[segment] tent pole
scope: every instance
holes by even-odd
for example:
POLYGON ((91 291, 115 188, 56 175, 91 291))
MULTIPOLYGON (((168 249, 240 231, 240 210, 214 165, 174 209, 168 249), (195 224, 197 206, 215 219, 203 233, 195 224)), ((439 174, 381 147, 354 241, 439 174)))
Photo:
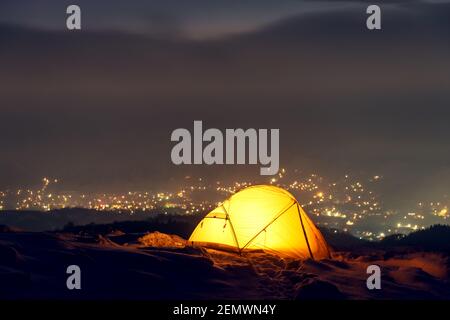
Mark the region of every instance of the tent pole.
POLYGON ((222 205, 223 208, 226 213, 226 219, 229 221, 231 229, 233 234, 234 240, 235 240, 239 255, 241 255, 241 249, 239 248, 239 244, 237 238, 234 228, 229 215, 227 210, 226 210, 225 206, 222 205))
POLYGON ((314 260, 314 257, 311 250, 308 238, 306 234, 306 233, 303 221, 301 214, 300 207, 299 209, 299 205, 297 202, 297 208, 301 224, 305 239, 310 255, 311 259, 314 260))
POLYGON ((243 249, 255 239, 260 234, 264 231, 276 220, 282 215, 296 203, 295 199, 294 202, 288 206, 288 207, 283 210, 273 219, 261 230, 245 244, 242 248, 243 249))

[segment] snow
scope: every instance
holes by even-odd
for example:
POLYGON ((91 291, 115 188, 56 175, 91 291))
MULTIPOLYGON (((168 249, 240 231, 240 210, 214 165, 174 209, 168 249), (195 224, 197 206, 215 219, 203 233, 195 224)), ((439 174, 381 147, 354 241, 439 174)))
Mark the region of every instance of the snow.
POLYGON ((115 237, 124 235, 120 232, 106 236, 82 236, 73 234, 10 232, 0 234, 0 299, 145 299, 290 299, 450 299, 450 287, 448 275, 448 258, 442 254, 426 252, 386 254, 382 251, 361 253, 347 252, 335 252, 333 258, 321 261, 285 259, 262 252, 246 253, 241 256, 216 250, 192 248, 186 245, 186 241, 178 236, 156 232, 141 236, 136 235, 131 243, 121 244, 114 242, 115 237), (65 269, 72 264, 79 265, 82 271, 82 290, 67 290, 65 286, 67 274, 65 269), (368 290, 366 286, 367 265, 378 264, 382 271, 382 290, 368 290))

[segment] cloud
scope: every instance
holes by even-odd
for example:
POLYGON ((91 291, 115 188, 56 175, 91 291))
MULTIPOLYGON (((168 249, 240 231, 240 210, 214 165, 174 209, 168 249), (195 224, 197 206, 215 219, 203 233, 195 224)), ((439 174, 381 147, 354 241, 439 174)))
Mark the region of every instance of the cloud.
POLYGON ((449 84, 448 73, 450 62, 445 57, 449 52, 448 37, 450 33, 450 24, 444 12, 450 12, 449 5, 441 5, 437 8, 421 5, 415 10, 387 10, 383 16, 383 31, 371 34, 365 27, 365 16, 356 9, 319 13, 302 14, 276 22, 252 32, 219 39, 198 41, 162 36, 133 35, 114 32, 86 32, 75 34, 59 31, 40 31, 24 29, 1 29, 3 48, 1 55, 6 64, 0 77, 2 84, 0 91, 4 98, 13 99, 25 90, 28 97, 56 97, 73 96, 100 99, 107 97, 122 99, 173 98, 217 97, 222 96, 249 97, 266 95, 274 99, 278 97, 304 97, 312 99, 320 95, 331 100, 337 97, 370 94, 405 94, 409 92, 446 93, 449 84), (35 59, 26 59, 31 51, 35 59))
MULTIPOLYGON (((183 19, 173 18, 179 26, 169 33, 143 34, 100 30, 71 33, 57 30, 4 25, 0 25, 0 89, 2 126, 0 130, 1 168, 0 179, 5 185, 39 179, 44 175, 53 175, 78 186, 91 184, 98 188, 128 185, 146 185, 147 181, 163 182, 192 171, 211 176, 243 176, 252 170, 237 168, 178 168, 170 164, 170 131, 180 127, 189 127, 195 119, 204 120, 206 126, 222 128, 249 127, 281 128, 282 165, 338 172, 347 168, 358 168, 368 171, 387 171, 401 177, 436 173, 450 158, 447 138, 450 133, 447 125, 450 81, 448 4, 417 3, 413 6, 396 5, 383 12, 383 31, 373 34, 365 29, 365 16, 357 6, 320 12, 302 13, 260 25, 253 30, 218 38, 198 40, 171 35, 184 32, 183 19)), ((169 21, 173 15, 169 12, 162 20, 169 21)))
MULTIPOLYGON (((213 1, 205 0, 189 0, 148 1, 138 0, 128 4, 122 1, 100 0, 95 1, 81 0, 76 3, 82 8, 83 24, 86 30, 95 31, 113 30, 117 31, 151 35, 162 34, 178 34, 182 31, 183 36, 198 39, 215 38, 228 35, 254 31, 278 20, 282 20, 295 15, 315 13, 325 13, 341 9, 347 9, 356 8, 362 12, 369 2, 360 0, 352 1, 333 0, 329 1, 285 0, 217 0, 213 1)), ((0 6, 0 23, 4 23, 50 30, 65 30, 65 8, 73 2, 67 0, 42 0, 38 2, 30 0, 23 0, 19 2, 10 0, 3 0, 0 6)), ((382 2, 382 7, 398 6, 404 4, 421 3, 422 1, 392 0, 382 2)))

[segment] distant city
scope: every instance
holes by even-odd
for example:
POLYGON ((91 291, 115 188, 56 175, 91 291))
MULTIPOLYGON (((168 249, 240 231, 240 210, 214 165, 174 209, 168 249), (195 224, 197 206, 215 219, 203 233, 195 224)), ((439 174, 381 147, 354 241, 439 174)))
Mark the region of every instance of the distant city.
MULTIPOLYGON (((376 192, 378 184, 382 182, 384 176, 378 175, 357 179, 348 173, 335 181, 331 181, 317 174, 301 174, 296 171, 289 175, 285 169, 281 169, 277 176, 268 179, 267 183, 279 186, 288 190, 297 198, 302 206, 318 226, 348 232, 362 239, 377 240, 393 234, 404 233, 422 229, 434 224, 450 224, 449 202, 441 200, 433 202, 419 202, 408 211, 400 211, 385 207, 381 195, 376 192)), ((99 211, 112 211, 133 214, 146 211, 158 213, 192 215, 205 214, 238 190, 252 185, 245 181, 229 183, 218 181, 212 183, 199 178, 187 176, 180 184, 179 190, 126 191, 119 193, 103 193, 89 194, 78 191, 64 191, 64 183, 58 179, 45 177, 39 187, 32 189, 28 188, 0 191, 0 211, 48 211, 67 208, 84 208, 99 211)), ((440 199, 447 199, 444 195, 440 199)))

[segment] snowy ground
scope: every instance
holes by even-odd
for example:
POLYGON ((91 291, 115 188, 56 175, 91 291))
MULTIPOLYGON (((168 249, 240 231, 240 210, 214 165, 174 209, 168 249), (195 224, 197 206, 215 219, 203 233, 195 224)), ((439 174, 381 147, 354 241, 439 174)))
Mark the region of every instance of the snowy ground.
POLYGON ((387 254, 381 250, 362 253, 335 252, 332 259, 318 262, 309 260, 305 261, 289 260, 262 253, 253 253, 242 256, 213 250, 195 249, 184 246, 184 240, 178 237, 156 233, 138 240, 139 236, 117 233, 102 237, 82 236, 69 234, 12 232, 0 233, 0 299, 173 299, 414 299, 450 299, 450 286, 448 270, 448 258, 440 254, 423 252, 387 254), (366 267, 372 264, 380 265, 382 272, 382 290, 368 290, 366 286, 366 267), (69 291, 66 287, 66 267, 73 264, 80 266, 82 274, 82 289, 69 291))

